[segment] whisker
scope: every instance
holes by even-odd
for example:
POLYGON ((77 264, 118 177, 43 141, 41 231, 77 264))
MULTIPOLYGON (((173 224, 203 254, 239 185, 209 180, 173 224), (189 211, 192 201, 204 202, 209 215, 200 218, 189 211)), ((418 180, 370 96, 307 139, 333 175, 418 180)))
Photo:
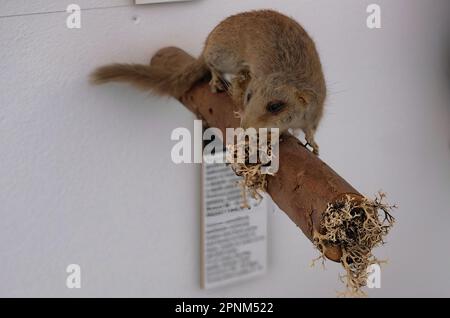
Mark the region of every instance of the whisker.
POLYGON ((328 94, 329 95, 333 95, 347 92, 349 90, 345 89, 347 90, 333 91, 329 91, 328 94))

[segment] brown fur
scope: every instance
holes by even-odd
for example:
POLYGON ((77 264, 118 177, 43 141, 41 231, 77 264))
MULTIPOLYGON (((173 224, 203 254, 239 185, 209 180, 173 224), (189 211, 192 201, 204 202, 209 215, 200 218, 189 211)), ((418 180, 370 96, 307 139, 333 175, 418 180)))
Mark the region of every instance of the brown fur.
POLYGON ((114 81, 121 82, 127 82, 141 89, 151 89, 155 94, 172 96, 179 98, 192 87, 192 85, 204 77, 208 74, 208 70, 202 60, 199 59, 176 72, 169 72, 164 68, 152 65, 134 64, 111 64, 100 67, 91 74, 91 82, 95 84, 101 84, 114 81))
POLYGON ((318 147, 314 140, 314 135, 323 113, 323 106, 326 94, 326 88, 320 60, 313 41, 302 27, 291 18, 271 10, 261 10, 241 13, 230 17, 221 22, 208 36, 201 56, 196 62, 177 72, 168 74, 164 69, 153 66, 132 64, 115 64, 101 67, 93 73, 92 78, 95 83, 114 81, 129 82, 139 87, 149 89, 158 94, 164 94, 179 97, 210 70, 212 77, 210 84, 214 92, 228 88, 236 100, 244 105, 240 124, 245 128, 275 127, 280 129, 281 134, 290 128, 304 130, 307 142, 313 147, 314 152, 318 154, 318 147), (282 101, 285 106, 280 112, 272 113, 267 110, 267 105, 276 101, 282 101), (226 81, 227 75, 233 79, 226 81))

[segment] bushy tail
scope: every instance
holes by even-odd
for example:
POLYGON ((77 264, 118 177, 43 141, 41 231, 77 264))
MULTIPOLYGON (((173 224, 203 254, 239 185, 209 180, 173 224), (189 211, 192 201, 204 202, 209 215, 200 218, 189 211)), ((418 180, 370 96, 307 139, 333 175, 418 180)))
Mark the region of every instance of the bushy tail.
POLYGON ((100 67, 91 74, 91 82, 95 84, 101 84, 109 82, 127 82, 141 89, 149 90, 158 95, 167 95, 179 98, 191 88, 196 82, 200 80, 208 74, 208 70, 202 58, 200 58, 174 71, 169 70, 161 65, 125 64, 111 64, 100 67))

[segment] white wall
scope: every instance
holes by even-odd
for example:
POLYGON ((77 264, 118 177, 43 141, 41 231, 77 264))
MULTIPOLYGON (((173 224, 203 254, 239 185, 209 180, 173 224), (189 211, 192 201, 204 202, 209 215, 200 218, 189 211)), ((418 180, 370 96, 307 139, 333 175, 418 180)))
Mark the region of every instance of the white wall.
MULTIPOLYGON (((225 16, 248 9, 274 8, 291 15, 301 22, 316 40, 322 58, 329 87, 326 115, 317 137, 322 149, 322 158, 363 193, 371 196, 381 188, 388 193, 390 202, 398 204, 397 223, 388 239, 388 244, 377 251, 378 257, 390 259, 382 272, 382 289, 369 291, 369 296, 450 296, 450 264, 448 229, 450 225, 450 107, 442 80, 439 51, 449 1, 384 1, 208 0, 135 7, 127 0, 110 0, 115 8, 91 9, 82 12, 82 29, 70 30, 65 27, 65 2, 45 0, 31 2, 7 0, 0 5, 0 296, 187 296, 191 297, 252 296, 334 296, 343 286, 338 282, 339 264, 327 263, 327 270, 308 267, 317 252, 282 211, 275 209, 269 213, 269 272, 265 277, 219 290, 204 291, 199 288, 199 166, 175 165, 170 161, 171 131, 178 126, 193 127, 193 116, 173 100, 158 99, 125 86, 90 87, 87 81, 88 73, 98 65, 111 62, 146 62, 157 49, 169 45, 177 45, 194 54, 199 53, 207 33, 225 16), (70 290, 65 287, 65 267, 71 263, 81 264, 83 272, 82 289, 70 290), (382 30, 370 30, 365 26, 366 6, 374 1, 382 6, 382 30)), ((95 8, 101 1, 77 1, 83 7, 95 8)))

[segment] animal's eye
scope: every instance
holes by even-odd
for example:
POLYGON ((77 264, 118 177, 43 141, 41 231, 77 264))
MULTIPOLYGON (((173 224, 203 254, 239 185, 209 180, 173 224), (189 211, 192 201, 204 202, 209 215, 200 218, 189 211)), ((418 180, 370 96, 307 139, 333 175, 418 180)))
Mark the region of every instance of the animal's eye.
POLYGON ((245 99, 245 100, 247 104, 250 100, 252 96, 252 94, 249 90, 249 92, 247 92, 245 99))
POLYGON ((286 105, 285 103, 278 101, 276 102, 270 102, 267 106, 267 111, 273 114, 280 112, 286 105))

